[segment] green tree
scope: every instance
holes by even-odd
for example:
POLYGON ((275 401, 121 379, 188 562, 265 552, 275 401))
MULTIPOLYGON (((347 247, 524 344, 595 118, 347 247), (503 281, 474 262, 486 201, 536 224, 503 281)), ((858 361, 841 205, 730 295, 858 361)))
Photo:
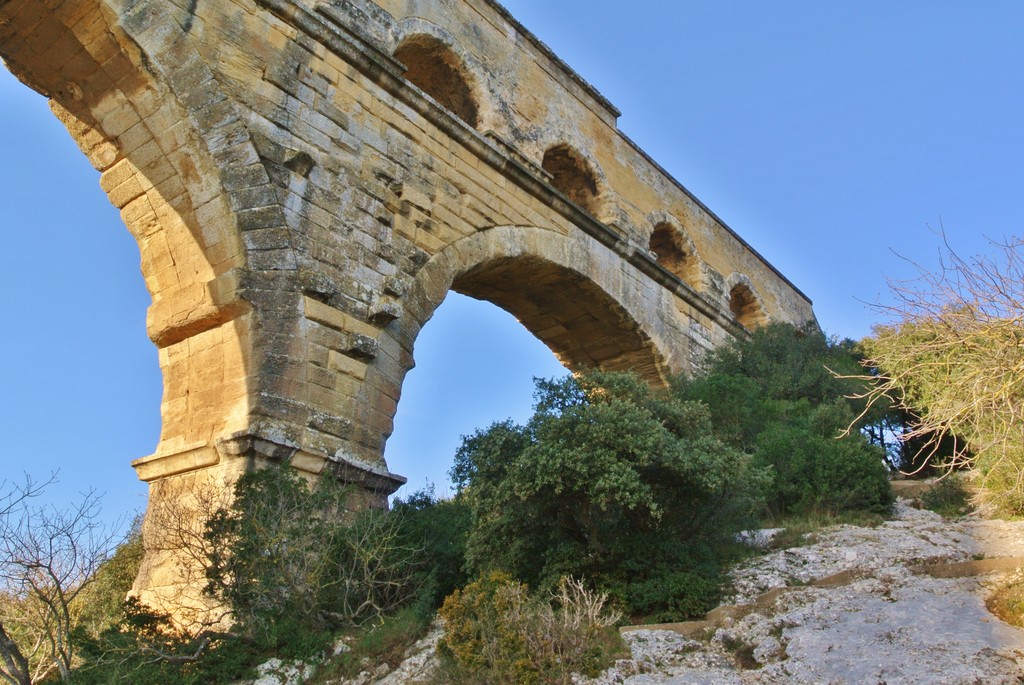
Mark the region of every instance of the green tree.
POLYGON ((527 424, 498 423, 463 440, 451 475, 474 513, 467 554, 469 567, 477 572, 498 568, 535 587, 553 588, 562 576, 583 577, 629 601, 624 588, 630 583, 710 563, 712 575, 719 560, 714 550, 754 520, 767 474, 753 466, 748 456, 714 436, 707 407, 680 399, 668 391, 656 391, 632 374, 594 373, 581 377, 537 382, 535 414, 527 424))
POLYGON ((714 433, 723 441, 752 456, 755 465, 770 470, 774 477, 768 493, 769 513, 779 515, 810 511, 836 512, 850 510, 885 511, 893 502, 882 449, 870 443, 860 428, 884 417, 889 408, 880 405, 868 410, 862 397, 867 390, 854 343, 830 339, 812 324, 800 328, 776 322, 754 331, 749 338, 738 339, 710 353, 704 372, 692 379, 677 378, 674 391, 682 398, 703 403, 710 409, 714 433))
POLYGON ((400 534, 405 548, 422 550, 416 557, 413 574, 413 583, 417 588, 419 613, 424 616, 431 616, 449 594, 466 583, 469 579, 465 569, 466 543, 471 521, 471 512, 463 497, 447 499, 437 498, 432 487, 414 493, 405 499, 395 499, 391 512, 401 521, 400 534))

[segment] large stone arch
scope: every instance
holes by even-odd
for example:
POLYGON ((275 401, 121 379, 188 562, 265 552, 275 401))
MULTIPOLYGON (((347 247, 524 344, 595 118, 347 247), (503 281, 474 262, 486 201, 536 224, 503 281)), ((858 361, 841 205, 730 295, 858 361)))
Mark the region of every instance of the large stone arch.
POLYGON ((142 2, 129 7, 122 3, 68 2, 59 10, 38 16, 10 5, 0 10, 0 36, 5 64, 26 84, 51 99, 51 108, 101 175, 101 185, 139 244, 143 277, 153 301, 147 316, 148 334, 161 351, 159 357, 164 379, 161 438, 155 455, 172 455, 241 429, 248 402, 245 372, 239 378, 215 377, 210 368, 244 368, 250 359, 243 330, 250 307, 238 295, 238 277, 246 259, 229 197, 221 181, 226 153, 244 159, 246 150, 226 151, 220 141, 237 133, 231 129, 237 118, 218 96, 216 79, 192 46, 178 20, 166 11, 164 3, 142 2))
POLYGON ((501 226, 488 228, 454 242, 436 254, 419 270, 404 296, 402 315, 383 331, 380 357, 395 360, 395 364, 375 368, 359 404, 367 413, 355 422, 369 432, 361 438, 367 442, 389 435, 404 375, 414 367, 414 347, 417 336, 451 290, 487 301, 511 313, 570 369, 631 370, 657 386, 666 384, 673 368, 680 367, 680 350, 675 350, 655 324, 669 313, 658 309, 672 306, 671 299, 639 295, 619 267, 619 255, 585 236, 568 236, 539 227, 501 226))

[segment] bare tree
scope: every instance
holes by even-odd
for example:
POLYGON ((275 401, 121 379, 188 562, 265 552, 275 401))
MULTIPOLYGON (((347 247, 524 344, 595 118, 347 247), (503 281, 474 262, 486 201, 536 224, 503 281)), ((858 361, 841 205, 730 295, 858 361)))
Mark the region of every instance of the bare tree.
POLYGON ((216 551, 206 534, 208 523, 215 514, 231 506, 232 489, 214 480, 193 477, 167 480, 154 485, 159 491, 151 499, 143 525, 143 541, 148 554, 159 559, 173 569, 176 579, 173 585, 161 587, 159 595, 148 599, 156 609, 169 613, 175 628, 188 635, 200 636, 226 629, 232 622, 230 609, 206 591, 208 581, 207 570, 216 551))
POLYGON ((363 513, 343 530, 346 553, 331 559, 321 582, 326 586, 329 578, 339 585, 335 609, 330 615, 345 622, 358 624, 368 620, 376 619, 408 600, 418 588, 415 581, 413 560, 422 550, 402 540, 401 529, 403 524, 401 512, 370 510, 363 513))
POLYGON ((874 402, 890 399, 916 417, 905 439, 924 439, 925 450, 933 452, 945 436, 960 441, 948 466, 977 465, 1002 504, 1012 510, 1024 506, 1024 301, 1024 240, 1016 238, 995 244, 995 256, 963 259, 943 240, 938 271, 918 266, 919 276, 914 280, 889 284, 897 303, 882 309, 895 323, 877 326, 872 337, 864 341, 867 364, 879 370, 868 398, 874 402))
POLYGON ((27 477, 24 486, 15 486, 0 497, 0 680, 13 685, 32 685, 58 673, 63 681, 68 679, 75 655, 71 636, 79 613, 75 600, 91 581, 98 567, 110 556, 119 539, 113 528, 103 525, 98 518, 100 503, 95 492, 86 493, 78 504, 65 509, 33 505, 32 501, 54 478, 40 485, 27 477))
MULTIPOLYGON (((0 659, 3 663, 0 673, 0 677, 6 682, 22 685, 31 682, 28 660, 8 633, 3 622, 3 613, 0 611, 0 659)), ((24 486, 15 485, 8 489, 6 481, 0 482, 0 502, 0 536, 7 537, 6 523, 11 513, 25 501, 40 494, 44 487, 55 479, 51 477, 46 483, 38 484, 26 475, 24 486)))

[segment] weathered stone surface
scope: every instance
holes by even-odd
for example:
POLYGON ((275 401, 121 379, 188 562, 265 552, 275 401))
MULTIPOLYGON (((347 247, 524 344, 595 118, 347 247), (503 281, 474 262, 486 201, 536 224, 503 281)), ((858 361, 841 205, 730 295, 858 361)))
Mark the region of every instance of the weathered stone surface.
MULTIPOLYGON (((971 517, 952 522, 899 500, 895 518, 874 529, 843 525, 816 536, 815 544, 771 553, 738 566, 731 573, 737 593, 729 600, 747 607, 721 607, 714 612, 721 626, 709 644, 677 636, 667 639, 662 631, 640 630, 626 634, 634 656, 593 680, 579 679, 594 685, 609 683, 1017 683, 1024 677, 1024 630, 1003 623, 986 610, 985 599, 991 591, 1024 562, 1024 523, 971 517), (738 649, 746 649, 753 661, 736 659, 738 649)), ((691 627, 678 623, 676 631, 691 627)))
MULTIPOLYGON (((189 477, 219 482, 263 459, 285 459, 312 474, 328 469, 361 483, 378 502, 402 482, 384 466, 383 450, 417 334, 450 289, 492 301, 513 313, 572 368, 633 369, 655 383, 698 365, 705 350, 768 320, 803 322, 813 318, 809 300, 616 128, 617 110, 492 0, 409 2, 402 0, 68 0, 51 3, 0 2, 0 58, 23 81, 51 98, 54 110, 102 175, 102 185, 140 245, 142 270, 153 301, 147 321, 164 376, 161 438, 155 454, 135 462, 140 476, 152 484, 189 477)), ((137 587, 158 592, 155 570, 137 587)))

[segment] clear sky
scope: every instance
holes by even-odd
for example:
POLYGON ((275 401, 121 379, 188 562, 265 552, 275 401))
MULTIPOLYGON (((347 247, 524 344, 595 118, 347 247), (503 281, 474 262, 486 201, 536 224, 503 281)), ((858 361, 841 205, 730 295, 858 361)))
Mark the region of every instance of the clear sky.
MULTIPOLYGON (((939 241, 932 231, 942 225, 953 246, 965 256, 990 250, 985 239, 1022 234, 1024 164, 1024 3, 1013 1, 859 0, 855 1, 663 0, 505 0, 509 10, 624 112, 618 125, 812 299, 821 325, 829 334, 857 338, 867 335, 879 316, 863 304, 887 298, 886 277, 907 278, 914 270, 901 256, 934 267, 939 241)), ((154 450, 159 432, 160 381, 155 350, 145 335, 146 294, 139 271, 137 247, 98 187, 98 177, 38 97, 0 69, 0 134, 3 138, 0 191, 4 256, 0 285, 4 335, 0 336, 0 479, 19 479, 24 471, 41 478, 59 468, 61 484, 50 493, 58 501, 91 486, 104 492, 108 514, 143 509, 146 493, 128 463, 154 450)), ((460 435, 509 416, 520 421, 529 414, 533 376, 551 376, 561 370, 552 355, 509 316, 491 305, 452 296, 425 329, 416 347, 417 368, 409 375, 386 456, 390 469, 409 477, 413 489, 431 481, 446 492, 448 468, 460 435)))

